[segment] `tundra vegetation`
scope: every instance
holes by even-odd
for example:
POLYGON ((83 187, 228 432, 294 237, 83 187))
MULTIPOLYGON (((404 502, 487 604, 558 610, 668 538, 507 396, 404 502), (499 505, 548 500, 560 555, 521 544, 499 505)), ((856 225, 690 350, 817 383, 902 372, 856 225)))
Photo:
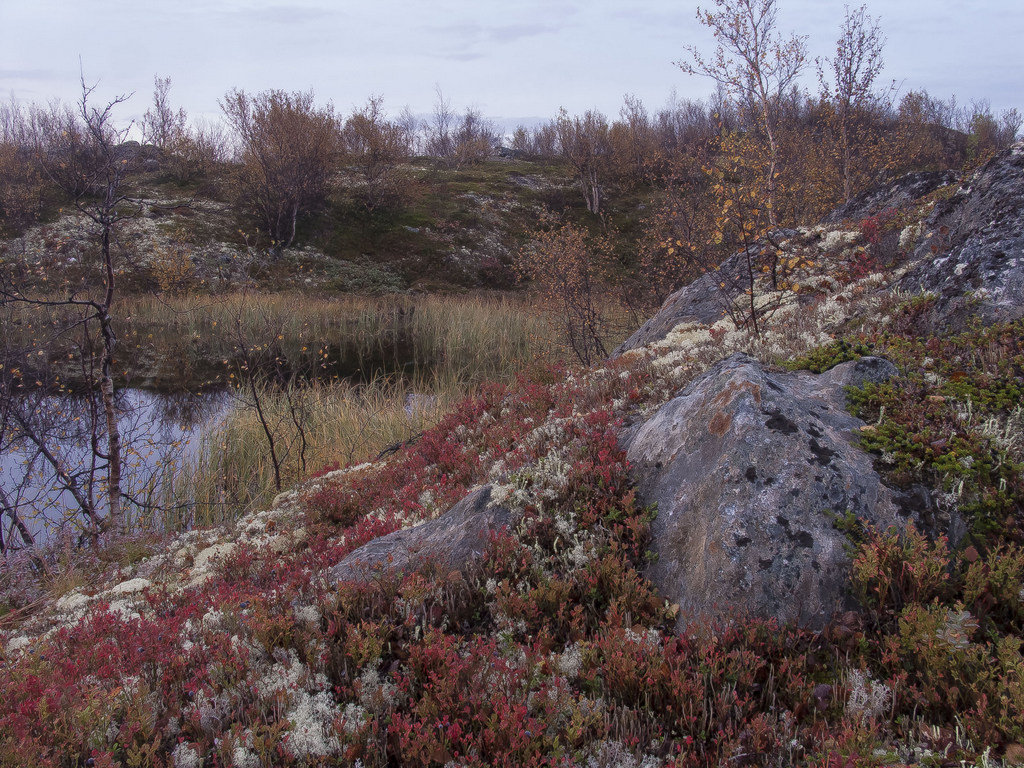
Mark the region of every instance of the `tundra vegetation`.
MULTIPOLYGON (((617 119, 592 110, 517 129, 506 139, 472 106, 460 114, 439 89, 431 118, 389 117, 379 95, 345 116, 307 92, 226 93, 223 126, 198 125, 172 103, 171 81, 159 77, 137 144, 112 121, 121 96, 103 103, 84 80, 77 106, 0 106, 0 452, 24 451, 30 472, 0 490, 0 765, 74 766, 545 765, 575 766, 806 765, 1024 765, 1024 327, 1019 320, 944 329, 935 317, 936 296, 895 289, 923 236, 922 223, 957 187, 826 225, 816 223, 839 206, 908 172, 956 170, 963 180, 1015 141, 1021 115, 878 87, 885 37, 865 8, 846 11, 833 56, 817 63, 818 92, 801 91, 805 40, 778 31, 775 0, 717 0, 699 16, 717 42, 710 55, 690 46, 679 66, 718 86, 706 102, 676 101, 653 113, 629 95, 617 119), (850 408, 868 424, 857 437, 892 487, 929 495, 969 524, 962 542, 914 529, 878 531, 836 514, 849 539, 852 584, 860 605, 819 632, 753 619, 675 632, 678 607, 661 599, 644 575, 652 510, 636 500, 618 430, 660 406, 719 359, 738 350, 783 367, 819 371, 870 352, 893 360, 903 377, 850 392, 850 408), (332 583, 328 570, 367 541, 436 517, 485 482, 516 523, 492 537, 480 562, 462 571, 428 565, 359 582, 332 583), (226 391, 234 405, 195 449, 154 470, 119 425, 131 414, 121 390, 226 391), (662 340, 610 359, 607 354, 678 287, 700 277, 722 290, 717 321, 678 326, 662 340), (37 520, 61 506, 56 529, 42 534, 37 520)), ((931 235, 936 257, 948 232, 931 235)))

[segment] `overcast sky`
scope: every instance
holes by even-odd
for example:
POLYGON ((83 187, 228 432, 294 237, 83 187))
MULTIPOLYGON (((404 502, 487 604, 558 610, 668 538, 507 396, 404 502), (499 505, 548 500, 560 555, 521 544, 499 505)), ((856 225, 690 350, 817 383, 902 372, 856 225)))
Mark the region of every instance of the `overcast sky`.
MULTIPOLYGON (((194 116, 217 117, 217 100, 229 89, 314 89, 320 101, 330 100, 343 113, 378 93, 393 114, 407 104, 416 113, 430 113, 437 85, 456 107, 477 106, 490 118, 552 117, 562 105, 574 114, 595 106, 615 116, 626 93, 636 94, 652 111, 664 105, 673 89, 682 97, 705 97, 712 87, 708 81, 684 75, 676 66, 686 43, 712 50, 711 35, 695 20, 696 2, 673 0, 312 0, 293 3, 259 0, 0 0, 0 92, 27 101, 77 98, 80 57, 88 81, 99 81, 97 99, 134 91, 121 119, 141 116, 151 99, 153 74, 172 77, 171 100, 194 116)), ((956 94, 961 103, 987 97, 994 110, 1024 106, 1024 0, 873 0, 867 10, 879 18, 888 39, 885 77, 902 82, 902 92, 923 87, 939 98, 956 94)), ((808 35, 812 55, 830 54, 843 11, 844 0, 779 0, 779 29, 808 35)), ((807 72, 805 86, 814 88, 813 71, 807 72)))

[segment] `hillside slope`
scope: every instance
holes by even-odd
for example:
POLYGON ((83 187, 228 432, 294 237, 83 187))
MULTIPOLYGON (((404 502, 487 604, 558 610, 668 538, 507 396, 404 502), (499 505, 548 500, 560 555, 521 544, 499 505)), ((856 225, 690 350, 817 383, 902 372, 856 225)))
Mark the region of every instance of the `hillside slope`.
MULTIPOLYGON (((699 315, 670 298, 657 331, 589 370, 556 371, 467 400, 417 442, 382 460, 324 473, 227 529, 182 533, 135 562, 102 571, 4 632, 0 685, 0 762, 5 765, 469 765, 615 766, 990 764, 995 756, 1015 765, 1024 756, 1024 414, 1024 327, 1019 320, 968 319, 957 333, 937 333, 941 296, 908 293, 902 280, 926 266, 941 191, 869 226, 829 225, 789 233, 783 247, 799 256, 798 291, 754 287, 765 299, 760 334, 722 317, 699 315), (803 501, 789 491, 820 488, 823 500, 803 501), (699 514, 704 529, 695 543, 689 514, 699 514), (694 595, 695 583, 718 585, 713 593, 694 595), (698 456, 684 472, 671 462, 698 456), (889 360, 857 364, 867 354, 889 360)), ((991 165, 959 193, 969 206, 991 165)))
MULTIPOLYGON (((128 178, 123 219, 115 229, 115 246, 122 288, 132 291, 206 292, 252 287, 264 290, 298 288, 376 294, 396 291, 483 288, 507 289, 515 282, 511 267, 515 251, 525 243, 545 211, 564 212, 571 219, 588 217, 569 168, 558 162, 493 159, 453 170, 423 157, 400 168, 402 195, 372 208, 359 196, 359 183, 340 170, 327 202, 301 220, 295 246, 276 255, 270 252, 265 233, 232 203, 231 169, 222 169, 199 187, 176 184, 159 171, 137 172, 128 178)), ((96 283, 101 276, 92 265, 96 243, 91 223, 72 208, 55 206, 44 220, 0 242, 0 264, 6 261, 21 284, 39 288, 96 283)), ((644 190, 617 195, 606 211, 608 223, 626 238, 637 225, 636 207, 654 193, 644 190)))

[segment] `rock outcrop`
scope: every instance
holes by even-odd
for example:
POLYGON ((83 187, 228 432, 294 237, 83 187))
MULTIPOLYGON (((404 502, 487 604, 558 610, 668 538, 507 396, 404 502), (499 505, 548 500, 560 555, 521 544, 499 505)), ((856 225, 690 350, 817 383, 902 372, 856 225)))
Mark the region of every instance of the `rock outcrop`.
MULTIPOLYGON (((743 278, 746 263, 740 252, 732 255, 715 270, 707 273, 672 294, 655 314, 614 351, 613 356, 662 341, 675 328, 681 324, 694 323, 710 326, 725 317, 747 286, 743 278)), ((783 244, 790 241, 784 248, 792 251, 794 242, 818 250, 811 255, 811 262, 820 262, 819 272, 827 274, 828 251, 830 238, 821 236, 839 233, 838 242, 852 245, 861 237, 857 228, 847 233, 841 226, 843 222, 857 222, 888 209, 905 209, 929 193, 957 182, 958 175, 952 171, 912 173, 868 191, 826 216, 818 227, 810 230, 796 230, 780 229, 773 233, 771 241, 783 244)), ((759 252, 755 259, 763 252, 776 250, 771 244, 762 241, 756 248, 759 252)), ((937 222, 933 226, 940 227, 943 223, 937 222)))
POLYGON ((647 321, 613 352, 613 356, 617 356, 628 350, 639 348, 664 339, 678 324, 689 321, 711 325, 726 315, 725 309, 733 299, 723 292, 713 274, 707 273, 670 295, 657 313, 647 321))
POLYGON ((824 374, 769 372, 748 356, 735 355, 714 366, 627 437, 629 458, 643 503, 657 503, 658 513, 652 528, 652 551, 658 556, 648 575, 666 598, 680 605, 680 629, 688 622, 737 615, 756 616, 818 628, 848 603, 849 577, 848 537, 836 521, 850 514, 881 527, 902 523, 895 501, 873 468, 871 458, 854 445, 853 434, 864 424, 845 410, 845 387, 895 376, 895 366, 877 357, 843 364, 824 374))
POLYGON ((430 565, 449 571, 464 572, 478 560, 485 550, 491 535, 509 524, 510 514, 506 508, 491 503, 491 485, 484 485, 472 491, 449 510, 433 520, 377 538, 350 553, 329 571, 329 579, 334 582, 357 580, 391 574, 430 565))
POLYGON ((888 209, 900 209, 912 204, 916 201, 942 187, 955 183, 959 177, 954 171, 926 171, 907 174, 889 183, 873 187, 835 210, 822 219, 822 224, 839 224, 846 221, 858 222, 864 219, 878 214, 888 209))
MULTIPOLYGON (((896 376, 895 366, 879 357, 845 363, 824 374, 770 372, 746 355, 734 355, 713 367, 643 423, 623 432, 620 441, 627 453, 640 498, 646 504, 657 504, 658 514, 652 526, 652 550, 658 557, 648 574, 665 598, 680 605, 680 630, 688 622, 750 615, 821 628, 836 612, 849 606, 849 538, 843 524, 849 515, 882 528, 903 523, 898 498, 883 485, 868 455, 856 447, 853 435, 864 424, 845 410, 845 388, 896 376)), ((465 572, 481 557, 492 534, 511 524, 511 512, 491 501, 491 485, 478 487, 437 519, 375 539, 349 554, 329 572, 331 582, 373 579, 431 565, 447 572, 465 572)))
MULTIPOLYGON (((613 358, 627 351, 639 348, 662 340, 678 325, 689 322, 712 325, 727 315, 727 309, 733 305, 743 288, 742 277, 746 268, 742 253, 736 253, 723 262, 717 269, 706 273, 669 296, 657 313, 646 322, 613 352, 613 358)), ((785 239, 795 234, 794 230, 778 230, 774 235, 779 239, 785 239)), ((754 248, 771 249, 769 245, 763 244, 754 248)))
POLYGON ((934 314, 942 327, 955 328, 974 315, 986 323, 1024 318, 1024 142, 1019 142, 982 167, 969 182, 950 199, 940 203, 925 222, 926 235, 913 254, 919 262, 901 281, 898 287, 910 291, 929 291, 939 296, 934 314))

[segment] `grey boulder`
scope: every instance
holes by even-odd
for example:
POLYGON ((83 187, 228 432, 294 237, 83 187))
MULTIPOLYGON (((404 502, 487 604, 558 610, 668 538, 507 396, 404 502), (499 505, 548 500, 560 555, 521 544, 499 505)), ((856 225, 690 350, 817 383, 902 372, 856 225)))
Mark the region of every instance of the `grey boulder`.
POLYGON ((845 410, 845 388, 897 375, 893 364, 876 357, 840 365, 823 374, 769 372, 749 356, 735 355, 716 365, 624 438, 628 444, 628 457, 642 502, 658 504, 650 546, 657 558, 647 574, 665 597, 680 606, 678 630, 693 622, 744 617, 770 618, 819 629, 838 611, 850 607, 848 536, 835 522, 848 512, 879 527, 904 524, 893 497, 874 470, 870 456, 855 446, 852 434, 864 424, 845 410))
MULTIPOLYGON (((648 344, 662 340, 678 325, 685 321, 696 322, 711 325, 726 315, 725 308, 731 305, 733 297, 720 287, 720 282, 713 273, 707 273, 670 295, 656 314, 648 320, 613 352, 613 357, 617 357, 626 351, 642 347, 648 344)), ((722 270, 738 270, 738 265, 733 266, 734 259, 723 264, 722 270)))
POLYGON ((442 569, 447 573, 454 571, 465 572, 480 558, 486 548, 492 533, 496 533, 509 524, 510 512, 503 507, 491 504, 491 485, 486 485, 473 490, 449 510, 433 520, 377 538, 350 553, 328 572, 330 582, 359 581, 407 572, 430 565, 442 569))
POLYGON ((941 187, 955 183, 958 179, 956 172, 948 171, 926 171, 907 174, 888 183, 873 187, 835 210, 822 219, 823 224, 837 224, 848 221, 857 222, 880 213, 888 209, 899 209, 910 205, 941 187))
MULTIPOLYGON (((616 357, 627 351, 663 340, 678 324, 685 322, 698 322, 710 326, 725 316, 745 287, 746 259, 743 250, 731 255, 716 268, 707 272, 669 296, 655 315, 648 320, 613 352, 612 357, 616 357)), ((751 253, 755 261, 776 250, 769 243, 762 241, 752 247, 751 253)), ((779 229, 772 233, 773 240, 783 240, 796 234, 795 230, 779 229)))

